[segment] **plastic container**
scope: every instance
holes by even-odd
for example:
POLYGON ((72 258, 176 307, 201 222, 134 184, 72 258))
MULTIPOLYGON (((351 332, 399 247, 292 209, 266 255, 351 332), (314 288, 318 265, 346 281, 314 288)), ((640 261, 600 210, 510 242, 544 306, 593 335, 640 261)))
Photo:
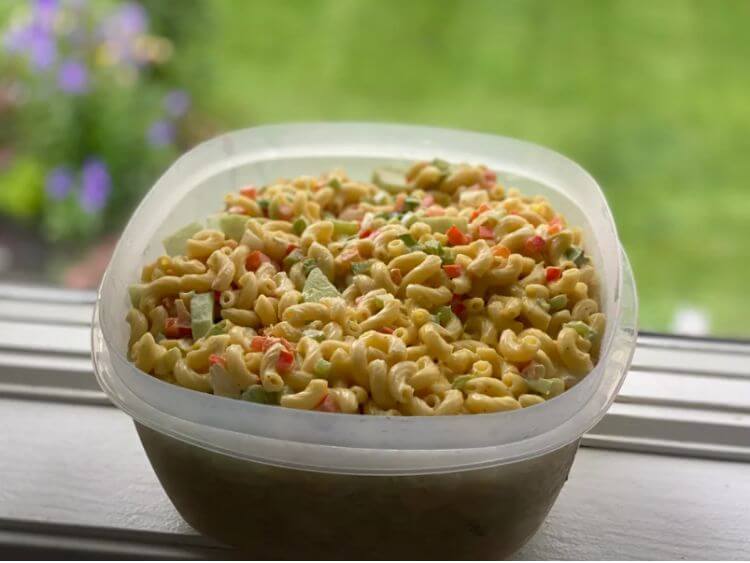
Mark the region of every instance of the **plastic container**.
POLYGON ((623 382, 635 346, 637 307, 634 280, 607 204, 596 182, 578 165, 552 151, 524 142, 490 135, 421 127, 367 124, 304 124, 261 127, 227 134, 203 144, 179 159, 148 193, 126 227, 100 287, 93 323, 94 365, 100 385, 114 403, 134 419, 144 448, 162 485, 184 519, 197 530, 224 542, 247 548, 254 557, 457 558, 502 558, 521 547, 541 525, 566 479, 582 435, 602 418, 623 382), (283 176, 317 173, 341 165, 355 178, 367 179, 374 167, 437 156, 453 161, 484 163, 497 172, 500 181, 531 193, 544 193, 572 224, 583 226, 587 250, 600 274, 602 306, 608 320, 600 362, 576 387, 540 406, 511 412, 455 417, 374 417, 308 412, 254 404, 190 391, 144 375, 125 359, 128 327, 124 320, 128 308, 127 285, 138 278, 142 265, 160 255, 162 238, 179 227, 220 207, 224 193, 248 183, 262 184, 283 176))

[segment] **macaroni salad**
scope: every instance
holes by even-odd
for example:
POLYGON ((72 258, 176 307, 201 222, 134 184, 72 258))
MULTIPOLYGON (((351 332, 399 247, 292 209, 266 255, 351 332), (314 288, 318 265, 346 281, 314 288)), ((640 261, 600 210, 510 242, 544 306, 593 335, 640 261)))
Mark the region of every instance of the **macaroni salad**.
POLYGON ((599 310, 595 270, 583 250, 580 229, 570 227, 543 196, 525 196, 513 188, 506 190, 486 167, 435 160, 416 163, 406 171, 376 170, 371 183, 352 180, 340 169, 315 177, 303 176, 261 187, 248 186, 225 196, 226 211, 209 217, 206 224, 190 223, 164 241, 166 254, 143 268, 141 282, 131 286, 129 357, 139 369, 163 380, 198 391, 254 402, 291 408, 356 414, 395 415, 448 415, 488 413, 534 406, 563 393, 591 371, 598 356, 606 319, 599 310))

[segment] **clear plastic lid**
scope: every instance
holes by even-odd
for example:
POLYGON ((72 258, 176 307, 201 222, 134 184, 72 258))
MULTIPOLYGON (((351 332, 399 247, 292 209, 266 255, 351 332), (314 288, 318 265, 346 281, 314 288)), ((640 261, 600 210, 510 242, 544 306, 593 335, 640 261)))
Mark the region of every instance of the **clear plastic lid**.
POLYGON ((529 458, 546 453, 576 440, 602 418, 621 385, 635 348, 637 305, 633 275, 620 244, 609 207, 597 183, 579 165, 552 151, 532 144, 497 136, 423 127, 370 124, 298 124, 261 127, 227 134, 196 147, 177 161, 148 193, 124 230, 99 290, 93 328, 94 363, 100 385, 120 408, 146 426, 201 447, 268 464, 302 467, 319 471, 396 474, 459 470, 529 458), (452 161, 482 163, 496 171, 503 185, 517 187, 529 194, 543 194, 574 224, 583 227, 586 250, 600 274, 602 308, 608 319, 600 359, 594 370, 572 389, 542 405, 517 411, 457 417, 373 417, 301 411, 255 404, 190 391, 145 375, 125 359, 129 327, 124 320, 129 306, 127 286, 139 277, 141 267, 162 253, 161 240, 176 229, 219 208, 224 194, 247 184, 263 185, 280 177, 313 174, 343 166, 353 178, 368 179, 375 167, 437 157, 452 161))

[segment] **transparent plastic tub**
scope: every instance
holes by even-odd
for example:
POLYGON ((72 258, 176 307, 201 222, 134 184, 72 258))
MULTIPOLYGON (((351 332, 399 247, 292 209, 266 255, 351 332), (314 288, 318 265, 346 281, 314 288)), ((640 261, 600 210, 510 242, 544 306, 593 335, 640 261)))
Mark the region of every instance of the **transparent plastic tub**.
POLYGON ((637 302, 633 277, 607 204, 596 182, 578 165, 556 153, 536 145, 497 136, 422 127, 369 124, 300 124, 262 127, 230 133, 200 145, 178 160, 144 198, 122 235, 99 290, 92 331, 94 365, 100 385, 115 404, 134 419, 143 446, 164 489, 183 518, 198 531, 245 549, 253 557, 505 558, 524 544, 541 525, 566 479, 582 435, 602 418, 624 380, 635 347, 637 302), (126 360, 128 285, 138 278, 142 265, 160 255, 163 236, 221 207, 223 193, 244 185, 343 167, 355 178, 368 179, 374 167, 433 157, 485 164, 498 172, 499 181, 531 193, 544 193, 572 224, 583 226, 587 250, 600 274, 602 306, 608 320, 599 363, 579 385, 542 405, 514 412, 454 417, 374 417, 299 411, 244 402, 190 391, 143 374, 126 360))

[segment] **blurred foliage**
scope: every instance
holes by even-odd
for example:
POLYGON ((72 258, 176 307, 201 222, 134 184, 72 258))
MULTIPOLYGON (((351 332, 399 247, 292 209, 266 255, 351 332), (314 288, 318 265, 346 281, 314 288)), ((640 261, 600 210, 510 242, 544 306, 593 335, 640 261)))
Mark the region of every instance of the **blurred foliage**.
POLYGON ((677 309, 687 305, 708 312, 715 334, 750 335, 747 320, 750 310, 744 291, 750 263, 746 235, 750 212, 746 191, 750 162, 745 155, 750 121, 747 23, 750 19, 750 2, 727 0, 717 6, 694 0, 571 0, 563 3, 546 0, 277 0, 273 2, 241 0, 175 2, 148 0, 149 32, 169 39, 175 47, 169 62, 144 69, 136 87, 119 97, 109 87, 96 104, 54 111, 39 126, 0 130, 0 140, 36 137, 32 156, 44 159, 44 169, 55 161, 77 160, 79 167, 88 152, 95 151, 111 166, 114 186, 104 225, 118 225, 148 184, 176 153, 174 146, 157 150, 143 144, 143 130, 157 115, 164 89, 178 86, 190 91, 194 108, 179 122, 181 148, 217 131, 271 122, 329 120, 389 121, 471 129, 522 138, 551 147, 579 162, 599 180, 613 208, 621 237, 633 263, 639 287, 643 328, 667 330, 677 309), (80 120, 87 120, 87 134, 81 133, 80 120), (45 146, 45 136, 58 140, 45 146))
POLYGON ((0 165, 0 212, 36 227, 43 239, 86 245, 106 230, 120 227, 142 194, 182 148, 178 134, 190 97, 177 88, 170 64, 174 51, 187 36, 182 27, 190 28, 200 7, 193 2, 159 2, 158 18, 148 13, 140 3, 109 0, 37 0, 4 7, 3 53, 0 59, 0 115, 8 133, 0 137, 0 148, 5 156, 0 165), (177 96, 180 111, 170 111, 169 100, 177 96), (179 5, 192 8, 190 15, 183 15, 179 5), (174 35, 158 35, 154 29, 174 35), (167 17, 170 9, 177 17, 167 17))

